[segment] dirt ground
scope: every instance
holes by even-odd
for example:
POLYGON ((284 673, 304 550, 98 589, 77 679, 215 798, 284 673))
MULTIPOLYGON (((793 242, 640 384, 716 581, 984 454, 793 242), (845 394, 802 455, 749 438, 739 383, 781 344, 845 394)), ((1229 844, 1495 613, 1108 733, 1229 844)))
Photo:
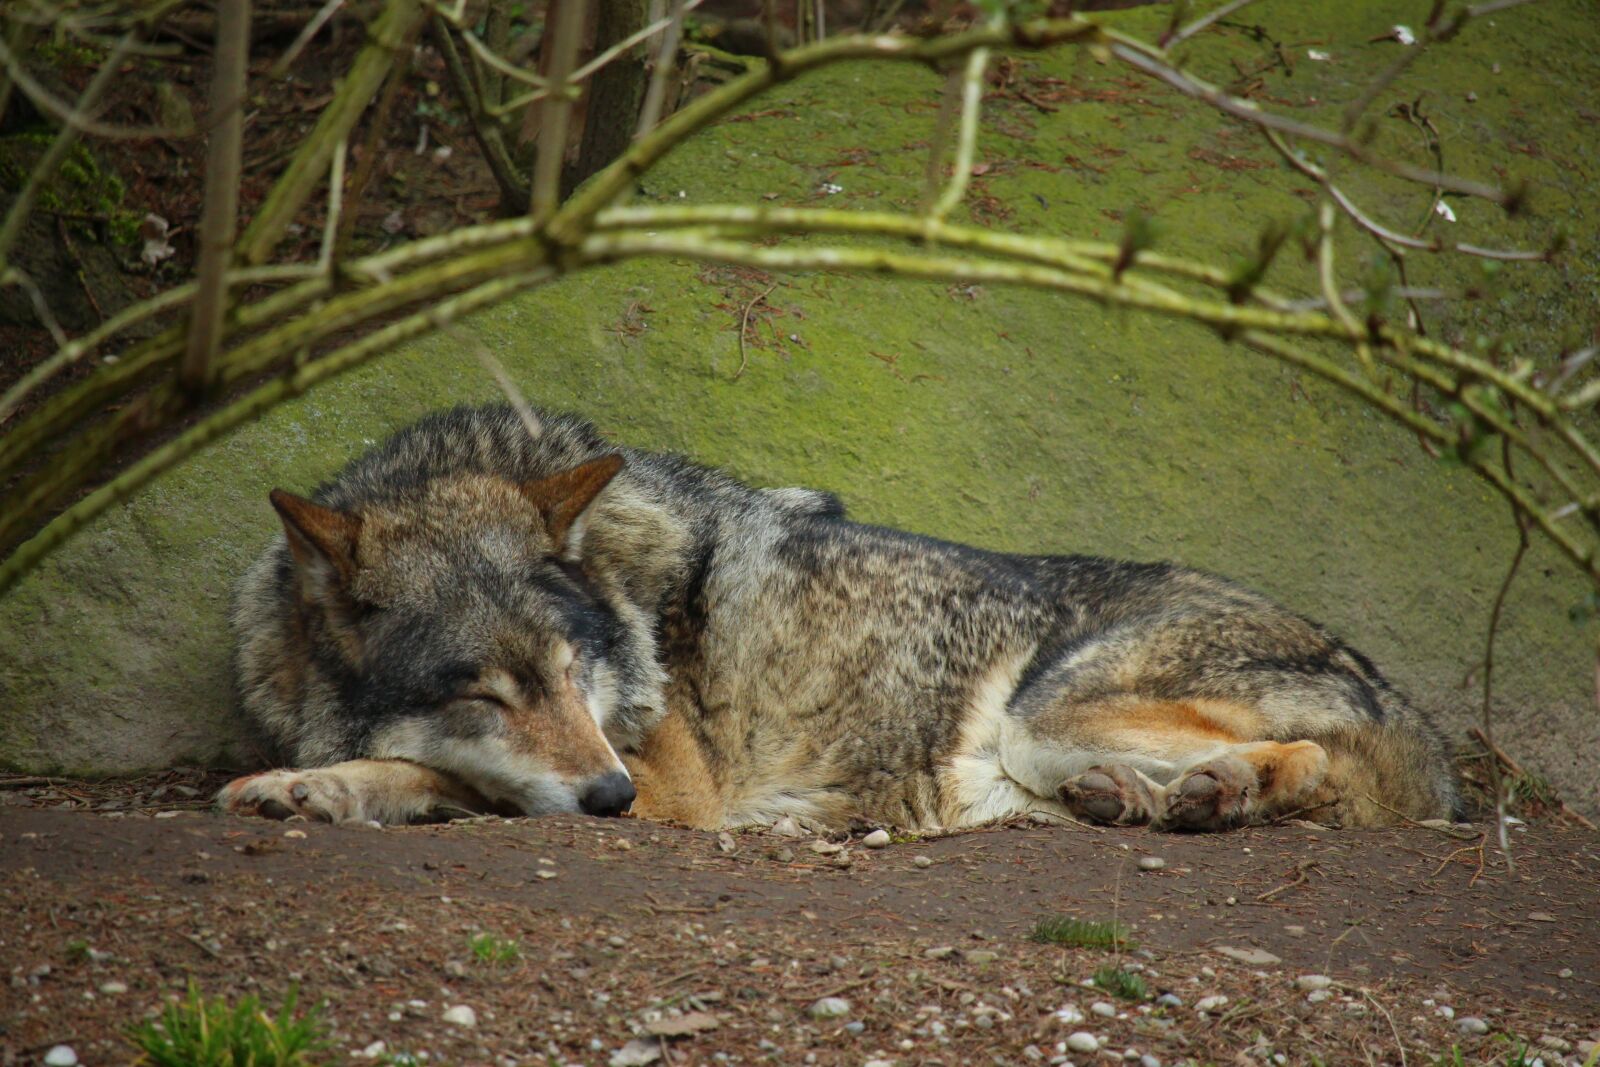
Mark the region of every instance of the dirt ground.
POLYGON ((826 843, 759 831, 718 836, 634 820, 547 817, 383 830, 222 818, 204 809, 218 778, 174 773, 119 786, 0 778, 0 961, 0 1064, 33 1064, 64 1042, 88 1065, 131 1061, 123 1031, 193 983, 210 996, 259 992, 271 1008, 296 981, 306 1002, 326 999, 339 1059, 364 1062, 408 1054, 428 1064, 638 1063, 926 1064, 1097 1063, 1431 1063, 1584 1064, 1600 1036, 1600 835, 1542 824, 1513 830, 1514 874, 1481 829, 1342 832, 1298 824, 1209 837, 1027 823, 867 849, 858 836, 826 843), (1051 915, 1124 923, 1131 942, 1120 950, 1059 947, 1030 940, 1036 922, 1051 915), (1088 981, 1112 963, 1144 979, 1147 998, 1121 1001, 1088 981), (517 943, 516 960, 480 962, 468 942, 483 933, 517 943), (843 1015, 817 1019, 812 1009, 825 996, 844 999, 843 1015), (475 1026, 446 1023, 445 1011, 469 1006, 475 1026), (1100 1049, 1074 1052, 1065 1042, 1081 1031, 1100 1049))

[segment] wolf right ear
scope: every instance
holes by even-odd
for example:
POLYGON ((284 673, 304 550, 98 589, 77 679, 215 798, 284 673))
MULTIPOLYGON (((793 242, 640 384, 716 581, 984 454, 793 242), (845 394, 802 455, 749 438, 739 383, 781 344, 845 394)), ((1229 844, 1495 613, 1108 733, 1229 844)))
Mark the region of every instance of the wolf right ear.
POLYGON ((575 558, 582 539, 584 520, 589 507, 622 468, 623 456, 613 453, 545 479, 521 485, 521 492, 539 511, 544 520, 546 529, 560 556, 569 559, 575 558))
POLYGON ((274 489, 268 497, 283 522, 289 546, 302 575, 311 582, 311 592, 320 594, 344 587, 353 576, 356 568, 355 554, 361 528, 361 517, 325 507, 281 489, 274 489))

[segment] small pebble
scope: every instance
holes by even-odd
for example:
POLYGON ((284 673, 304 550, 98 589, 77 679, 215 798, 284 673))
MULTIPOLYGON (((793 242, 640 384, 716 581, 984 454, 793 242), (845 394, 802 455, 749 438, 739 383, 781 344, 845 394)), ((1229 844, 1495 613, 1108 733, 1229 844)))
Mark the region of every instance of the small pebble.
POLYGON ((1139 869, 1147 871, 1156 871, 1161 870, 1166 866, 1164 858, 1154 856, 1143 856, 1136 862, 1139 869))
POLYGON ((718 848, 723 852, 728 853, 735 852, 738 846, 731 834, 724 832, 720 832, 717 837, 718 848))
POLYGON ((1149 1054, 1144 1054, 1139 1058, 1140 1067, 1162 1067, 1161 1060, 1153 1055, 1149 1054))
POLYGON ((812 1004, 808 1013, 814 1018, 822 1019, 839 1018, 849 1013, 850 1005, 848 1001, 839 997, 823 997, 812 1004))
POLYGON ((929 857, 922 855, 913 856, 912 862, 915 867, 924 869, 932 866, 933 862, 929 857))
POLYGON ((1102 1001, 1098 1001, 1091 1004, 1090 1011, 1094 1014, 1098 1016, 1109 1018, 1115 1017, 1116 1013, 1116 1009, 1112 1004, 1102 1001))
POLYGON ((1214 1011, 1224 1006, 1230 1001, 1226 995, 1211 995, 1203 998, 1196 1003, 1195 1010, 1202 1012, 1209 1012, 1214 1011))
POLYGON ((1453 1007, 1446 1005, 1441 1005, 1436 1010, 1436 1014, 1448 1020, 1453 1019, 1455 1015, 1453 1007))
POLYGON ((771 858, 778 862, 785 863, 790 863, 794 861, 795 856, 792 850, 786 847, 781 847, 771 852, 771 858))
POLYGON ((1323 989, 1314 990, 1307 994, 1307 1001, 1311 1003, 1319 1003, 1329 999, 1332 995, 1331 991, 1323 989))
POLYGON ((75 1067, 79 1062, 77 1054, 71 1046, 65 1045, 56 1045, 47 1052, 42 1062, 47 1067, 75 1067))
POLYGON ((1084 1022, 1085 1016, 1074 1004, 1061 1006, 1054 1014, 1056 1021, 1064 1025, 1072 1025, 1084 1022))
POLYGON ((863 1033, 865 1029, 864 1022, 857 1020, 853 1020, 845 1024, 844 1029, 849 1033, 853 1035, 859 1035, 863 1033))
POLYGON ((804 832, 799 826, 792 816, 786 815, 776 821, 772 827, 772 832, 780 836, 794 838, 804 836, 804 832))
POLYGON ((866 835, 862 840, 862 845, 870 849, 880 849, 888 846, 892 842, 889 833, 882 829, 876 829, 866 835))
POLYGON ((474 1028, 477 1023, 476 1012, 468 1005, 457 1005, 447 1009, 441 1016, 443 1022, 466 1028, 474 1028))
POLYGON ((818 840, 811 843, 810 850, 814 853, 821 855, 834 855, 843 851, 843 846, 839 844, 822 840, 818 840))
POLYGON ((969 963, 982 966, 995 962, 999 957, 998 953, 993 950, 970 950, 963 953, 963 958, 969 963))
POLYGON ((1460 1032, 1467 1035, 1480 1036, 1488 1033, 1489 1028, 1486 1022, 1480 1018, 1473 1016, 1468 1016, 1457 1020, 1457 1027, 1460 1032))
POLYGON ((1023 1056, 1028 1060, 1032 1062, 1041 1062, 1045 1057, 1044 1051, 1036 1045, 1031 1044, 1024 1047, 1023 1052, 1023 1056))
POLYGON ((1183 1001, 1175 995, 1170 993, 1165 993, 1156 999, 1157 1006, 1168 1007, 1182 1007, 1183 1001))
POLYGON ((1307 992, 1327 989, 1332 985, 1332 981, 1328 976, 1317 974, 1299 976, 1296 980, 1296 984, 1299 989, 1307 992))
POLYGON ((924 957, 931 960, 941 960, 946 959, 954 955, 955 951, 954 946, 944 945, 930 948, 924 951, 924 957))
POLYGON ((1066 1040, 1065 1044, 1070 1051, 1081 1053, 1092 1053, 1099 1049, 1100 1043, 1094 1035, 1084 1031, 1077 1031, 1070 1035, 1066 1040))
POLYGON ((117 995, 126 993, 129 987, 123 982, 115 980, 111 980, 103 983, 98 987, 100 992, 107 995, 117 995))

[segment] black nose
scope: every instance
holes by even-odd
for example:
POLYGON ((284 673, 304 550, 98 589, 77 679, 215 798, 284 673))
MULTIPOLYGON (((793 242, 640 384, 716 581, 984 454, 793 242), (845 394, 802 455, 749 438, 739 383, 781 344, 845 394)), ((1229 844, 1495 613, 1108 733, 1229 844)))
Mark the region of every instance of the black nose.
POLYGON ((627 810, 637 795, 635 787, 627 775, 620 772, 612 772, 601 777, 586 788, 579 798, 580 809, 586 814, 605 817, 617 816, 627 810))

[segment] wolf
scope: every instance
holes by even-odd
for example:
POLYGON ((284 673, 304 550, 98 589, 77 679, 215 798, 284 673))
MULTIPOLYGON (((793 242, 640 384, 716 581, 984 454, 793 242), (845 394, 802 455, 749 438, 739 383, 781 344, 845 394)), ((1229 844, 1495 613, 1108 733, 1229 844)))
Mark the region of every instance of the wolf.
POLYGON ((493 405, 430 415, 354 461, 309 497, 272 491, 283 532, 243 577, 232 613, 240 706, 287 767, 234 780, 218 796, 227 812, 336 821, 421 822, 475 813, 633 815, 709 829, 768 823, 787 816, 814 828, 841 828, 856 820, 922 831, 968 827, 1032 811, 1099 823, 1209 832, 1300 816, 1352 828, 1455 816, 1461 802, 1441 733, 1362 656, 1320 626, 1228 580, 1172 564, 993 552, 849 520, 837 497, 813 489, 758 489, 681 457, 613 445, 581 417, 493 405))

